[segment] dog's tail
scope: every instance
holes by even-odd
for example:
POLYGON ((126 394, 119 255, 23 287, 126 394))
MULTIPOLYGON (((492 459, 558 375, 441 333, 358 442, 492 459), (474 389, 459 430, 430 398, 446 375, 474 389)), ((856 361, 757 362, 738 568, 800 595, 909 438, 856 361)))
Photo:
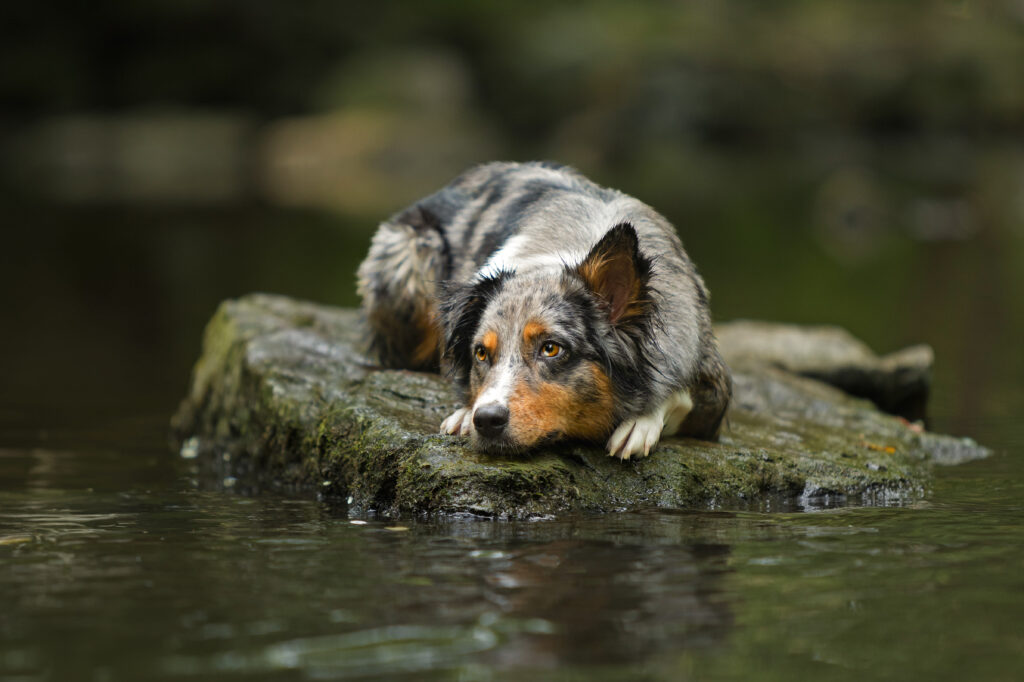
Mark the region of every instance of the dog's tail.
POLYGON ((437 371, 442 338, 436 307, 436 290, 438 283, 450 277, 451 263, 450 249, 439 220, 431 212, 419 205, 414 205, 383 223, 374 236, 368 255, 358 269, 358 287, 369 332, 369 347, 384 366, 389 367, 437 371))

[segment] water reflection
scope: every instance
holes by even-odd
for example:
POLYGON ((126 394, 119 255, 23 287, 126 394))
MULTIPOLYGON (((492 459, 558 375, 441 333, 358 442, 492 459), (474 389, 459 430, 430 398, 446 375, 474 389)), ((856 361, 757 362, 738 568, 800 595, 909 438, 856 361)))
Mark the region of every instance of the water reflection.
POLYGON ((500 679, 571 674, 593 679, 676 678, 698 669, 712 679, 756 676, 761 670, 753 661, 770 661, 780 680, 829 671, 892 670, 895 677, 926 668, 936 680, 969 673, 955 662, 983 641, 988 648, 987 669, 996 672, 1024 650, 1015 622, 1023 593, 1016 574, 1003 570, 1022 561, 1020 462, 1006 456, 963 466, 941 475, 929 501, 907 508, 842 508, 813 514, 652 510, 618 514, 571 516, 552 521, 500 523, 470 519, 351 519, 344 508, 266 493, 256 497, 197 490, 189 483, 189 461, 121 457, 119 469, 102 450, 75 453, 6 449, 0 455, 0 588, 0 675, 22 679, 202 679, 231 673, 245 679, 351 678, 500 679), (902 659, 897 651, 929 651, 942 631, 959 643, 926 659, 902 659), (160 470, 163 484, 138 487, 160 470))
MULTIPOLYGON (((124 493, 125 480, 135 478, 148 463, 122 471, 110 485, 122 492, 74 491, 59 486, 68 477, 49 478, 48 460, 60 454, 5 450, 0 458, 5 470, 28 470, 30 485, 19 491, 0 492, 0 559, 9 567, 0 582, 7 603, 0 671, 32 678, 71 679, 84 669, 111 679, 208 675, 226 671, 272 677, 298 670, 311 677, 484 669, 553 668, 564 665, 623 665, 659 651, 709 646, 723 638, 734 618, 718 584, 728 570, 728 545, 690 538, 692 519, 654 514, 582 518, 534 524, 497 524, 470 519, 441 522, 406 521, 403 527, 383 519, 355 525, 343 511, 311 502, 271 496, 251 498, 190 490, 185 484, 124 493)), ((78 453, 79 485, 107 476, 102 453, 78 453)))

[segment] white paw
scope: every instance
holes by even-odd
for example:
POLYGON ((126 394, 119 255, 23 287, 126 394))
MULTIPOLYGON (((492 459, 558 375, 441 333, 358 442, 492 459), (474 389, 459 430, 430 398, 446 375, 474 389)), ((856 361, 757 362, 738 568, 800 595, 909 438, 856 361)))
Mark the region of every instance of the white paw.
POLYGON ((624 420, 614 432, 607 443, 609 455, 625 460, 634 455, 647 456, 652 448, 659 440, 663 426, 663 414, 650 415, 644 415, 634 418, 624 420))
POLYGON ((464 407, 457 410, 444 420, 440 427, 440 433, 452 435, 469 435, 472 431, 472 408, 464 407))
POLYGON ((610 455, 625 460, 634 455, 647 456, 652 448, 657 444, 663 431, 668 435, 674 435, 693 406, 692 400, 688 390, 684 389, 672 394, 651 412, 637 417, 624 420, 613 433, 606 446, 610 455))

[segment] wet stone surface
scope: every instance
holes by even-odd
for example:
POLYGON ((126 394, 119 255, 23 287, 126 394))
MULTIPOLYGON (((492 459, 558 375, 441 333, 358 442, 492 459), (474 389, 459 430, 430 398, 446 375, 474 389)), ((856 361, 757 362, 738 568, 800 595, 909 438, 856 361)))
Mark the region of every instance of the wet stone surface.
POLYGON ((930 383, 934 353, 928 345, 915 345, 881 357, 876 356, 865 344, 840 327, 820 325, 798 325, 742 320, 718 325, 716 331, 723 354, 734 370, 754 370, 766 366, 775 367, 833 385, 852 395, 870 399, 884 411, 913 420, 924 418, 930 383))
POLYGON ((648 458, 620 463, 599 447, 571 442, 510 459, 469 451, 463 438, 438 435, 438 424, 458 405, 452 388, 441 375, 379 369, 360 352, 358 313, 267 295, 253 295, 223 303, 207 327, 202 354, 195 368, 190 391, 172 422, 177 444, 187 456, 196 456, 219 478, 257 487, 295 488, 347 500, 354 507, 391 514, 462 513, 518 518, 546 516, 569 510, 610 511, 650 506, 711 507, 722 505, 830 506, 840 504, 894 504, 917 498, 926 487, 934 464, 954 464, 985 456, 988 451, 972 441, 928 433, 918 425, 884 413, 867 400, 853 397, 825 381, 847 388, 850 375, 869 383, 876 404, 908 400, 925 401, 931 354, 925 346, 879 359, 844 331, 747 322, 719 325, 724 355, 734 369, 735 396, 720 443, 667 437, 648 458), (800 342, 787 365, 782 348, 800 342), (766 353, 758 355, 760 333, 766 353))

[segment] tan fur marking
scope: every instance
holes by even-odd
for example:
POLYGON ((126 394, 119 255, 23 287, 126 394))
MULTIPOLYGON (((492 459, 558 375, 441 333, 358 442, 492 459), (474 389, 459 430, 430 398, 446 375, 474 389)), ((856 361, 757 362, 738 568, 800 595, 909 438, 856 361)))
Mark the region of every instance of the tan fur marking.
POLYGON ((610 379, 598 365, 590 363, 589 367, 595 391, 599 396, 597 400, 582 400, 578 396, 574 404, 575 413, 570 412, 565 415, 566 424, 565 433, 570 437, 592 440, 604 439, 611 432, 614 425, 612 421, 613 413, 613 398, 610 379))
POLYGON ((547 328, 542 324, 536 321, 530 321, 525 326, 523 330, 523 338, 525 343, 529 345, 539 338, 547 333, 547 328))
POLYGON ((610 311, 613 323, 620 323, 646 313, 652 301, 641 297, 643 292, 643 282, 634 274, 632 263, 624 260, 630 258, 626 254, 598 253, 590 257, 578 266, 577 271, 591 289, 603 297, 609 306, 617 305, 621 307, 610 311), (624 285, 628 288, 623 301, 614 302, 607 298, 609 292, 619 288, 624 285))
POLYGON ((595 257, 590 258, 579 265, 578 272, 591 287, 597 289, 596 285, 603 280, 603 271, 609 260, 608 254, 600 254, 595 257))
POLYGON ((498 341, 498 335, 493 331, 487 331, 482 338, 481 343, 492 357, 497 349, 498 341))
POLYGON ((436 309, 428 305, 417 311, 413 321, 414 325, 420 330, 422 338, 413 351, 412 358, 414 367, 427 367, 436 366, 439 362, 442 339, 440 324, 436 309))
POLYGON ((549 382, 541 383, 536 389, 532 389, 524 382, 520 382, 511 393, 509 401, 510 416, 509 433, 516 442, 528 448, 550 434, 560 434, 573 438, 596 440, 606 437, 611 431, 613 406, 610 381, 605 373, 596 365, 591 364, 589 368, 599 399, 595 401, 592 397, 579 395, 566 386, 549 382))
POLYGON ((564 387, 548 383, 542 384, 537 391, 531 390, 525 382, 519 382, 509 397, 510 422, 509 427, 509 434, 518 444, 530 447, 549 434, 559 431, 562 424, 562 407, 571 401, 570 392, 564 387))

